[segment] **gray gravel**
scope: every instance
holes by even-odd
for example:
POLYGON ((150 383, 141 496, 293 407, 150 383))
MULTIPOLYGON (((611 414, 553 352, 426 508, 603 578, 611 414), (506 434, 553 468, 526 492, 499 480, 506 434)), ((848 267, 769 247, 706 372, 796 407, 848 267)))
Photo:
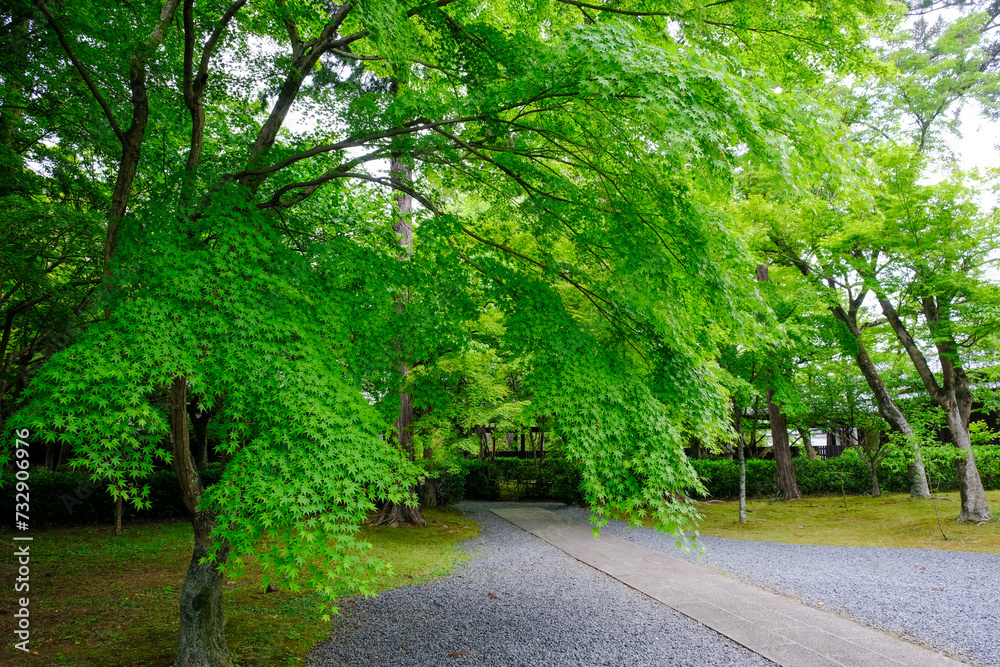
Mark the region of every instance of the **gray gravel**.
MULTIPOLYGON (((482 536, 464 544, 475 555, 456 572, 442 580, 383 593, 376 598, 347 600, 334 620, 332 637, 310 653, 311 665, 398 665, 595 666, 769 665, 773 663, 576 560, 492 514, 489 509, 526 504, 465 502, 459 506, 482 527, 482 536)), ((613 522, 603 530, 642 545, 720 571, 824 609, 945 652, 965 662, 1000 667, 1000 555, 935 550, 807 546, 701 537, 702 555, 676 549, 674 539, 648 529, 629 530, 624 523, 613 522)), ((569 518, 587 523, 590 511, 557 504, 537 504, 569 518)))
MULTIPOLYGON (((704 537, 699 540, 704 552, 702 556, 675 548, 675 539, 648 529, 629 530, 623 522, 613 522, 603 530, 642 545, 723 572, 806 603, 851 618, 862 624, 933 647, 964 661, 1000 667, 1000 554, 914 549, 869 548, 795 545, 704 537)), ((566 517, 588 522, 589 510, 564 507, 555 510, 566 517)))
MULTIPOLYGON (((481 536, 464 544, 475 555, 456 572, 442 580, 382 593, 375 598, 356 598, 341 604, 341 613, 334 618, 331 639, 313 648, 308 661, 313 666, 424 665, 564 666, 695 667, 729 666, 750 667, 774 664, 721 635, 593 569, 492 514, 490 508, 522 505, 514 503, 468 503, 459 506, 483 528, 481 536)), ((561 505, 542 505, 549 509, 560 509, 561 505)))

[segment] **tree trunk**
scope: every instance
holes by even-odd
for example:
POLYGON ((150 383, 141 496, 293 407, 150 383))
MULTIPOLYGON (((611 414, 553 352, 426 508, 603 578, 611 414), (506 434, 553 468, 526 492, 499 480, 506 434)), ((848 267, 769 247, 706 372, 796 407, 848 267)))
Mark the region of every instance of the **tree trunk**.
POLYGON ((435 478, 426 477, 420 487, 420 491, 421 505, 425 507, 435 507, 439 504, 437 498, 438 492, 438 486, 439 480, 435 478))
POLYGON ((777 466, 778 485, 782 497, 788 500, 802 498, 797 485, 788 436, 787 419, 778 405, 773 402, 774 390, 769 388, 766 395, 771 429, 774 458, 777 466))
POLYGON ((858 339, 859 352, 855 355, 856 361, 875 397, 880 414, 894 431, 902 435, 909 446, 911 455, 908 465, 911 498, 930 498, 930 492, 919 446, 913 430, 908 421, 889 394, 887 388, 879 375, 862 342, 858 339))
MULTIPOLYGON (((410 461, 414 461, 416 459, 412 436, 412 424, 414 420, 414 413, 411 396, 404 392, 400 392, 400 408, 399 415, 394 423, 394 427, 397 446, 406 454, 410 461)), ((410 372, 404 363, 401 367, 402 382, 410 372)))
POLYGON ((485 461, 489 452, 489 447, 486 430, 484 426, 475 426, 473 429, 477 436, 480 443, 478 459, 480 461, 485 461))
POLYGON ((195 544, 187 575, 181 592, 179 641, 175 667, 231 667, 233 663, 225 642, 222 593, 223 577, 219 569, 225 562, 228 555, 228 545, 223 544, 216 552, 215 562, 200 563, 201 559, 211 555, 215 541, 211 534, 215 526, 215 513, 199 506, 203 490, 191 453, 187 409, 187 382, 184 377, 174 379, 170 399, 170 416, 173 451, 173 466, 179 481, 184 504, 192 514, 195 544))
POLYGON ((386 502, 375 519, 370 524, 374 526, 385 525, 392 527, 397 527, 402 524, 421 525, 426 525, 427 522, 420 511, 419 506, 415 504, 411 505, 400 503, 386 502))
POLYGON ((119 495, 115 500, 115 535, 119 537, 122 533, 123 500, 121 495, 119 495))
POLYGON ((812 445, 810 428, 799 428, 798 431, 802 440, 803 446, 809 460, 818 460, 818 455, 816 450, 812 445))
POLYGON ((880 497, 881 493, 877 471, 877 461, 873 460, 866 460, 870 471, 872 485, 871 494, 872 497, 880 497))
POLYGON ((207 409, 200 413, 196 410, 199 397, 195 396, 187 407, 188 411, 188 416, 190 423, 193 427, 195 438, 195 446, 196 462, 198 470, 204 470, 208 464, 208 424, 211 418, 213 411, 207 409))
POLYGON ((55 469, 60 472, 64 472, 68 469, 69 447, 64 441, 59 441, 59 452, 58 461, 55 469))
POLYGON ((870 494, 873 497, 880 497, 881 493, 878 476, 877 466, 879 461, 882 457, 882 437, 881 428, 868 428, 859 430, 858 443, 860 446, 861 453, 870 472, 872 486, 870 494))
POLYGON ((745 439, 743 435, 742 426, 743 410, 737 405, 735 400, 733 400, 733 414, 732 418, 737 435, 737 453, 739 468, 739 523, 744 524, 747 522, 746 510, 746 470, 744 449, 745 443, 745 439))
MULTIPOLYGON (((781 495, 787 500, 800 498, 801 496, 797 486, 788 435, 787 418, 773 401, 774 392, 771 379, 769 379, 766 397, 772 440, 772 449, 777 468, 778 484, 781 495)), ((757 264, 756 269, 756 281, 765 282, 769 281, 768 269, 767 265, 757 264)))
POLYGON ((216 563, 199 563, 200 559, 208 556, 214 541, 210 535, 215 526, 215 514, 206 510, 198 510, 193 519, 195 538, 195 546, 181 593, 179 643, 175 667, 229 667, 233 665, 225 640, 223 610, 223 577, 218 568, 225 563, 229 549, 225 547, 216 551, 216 563))
POLYGON ((947 422, 952 434, 954 444, 962 454, 955 462, 959 485, 961 502, 961 512, 957 521, 964 522, 983 523, 993 518, 989 509, 984 489, 976 463, 967 425, 963 421, 961 412, 956 401, 952 401, 946 412, 947 422))
MULTIPOLYGON (((414 413, 411 396, 403 390, 409 370, 403 356, 402 340, 397 340, 397 350, 400 356, 401 383, 399 416, 394 424, 397 445, 413 462, 416 458, 412 438, 412 424, 414 420, 414 413)), ((392 226, 402 251, 398 257, 399 261, 407 261, 413 254, 412 199, 410 195, 400 192, 395 201, 397 214, 392 226)), ((419 504, 410 506, 387 502, 371 525, 387 525, 395 527, 403 523, 415 525, 426 525, 426 521, 421 514, 419 504)), ((411 179, 411 173, 399 153, 394 153, 390 166, 390 178, 393 184, 408 184, 411 179)), ((401 314, 407 298, 405 294, 400 296, 397 302, 397 312, 401 314)), ((398 83, 392 83, 394 93, 398 91, 398 83)), ((418 498, 418 489, 414 489, 412 495, 418 498)))

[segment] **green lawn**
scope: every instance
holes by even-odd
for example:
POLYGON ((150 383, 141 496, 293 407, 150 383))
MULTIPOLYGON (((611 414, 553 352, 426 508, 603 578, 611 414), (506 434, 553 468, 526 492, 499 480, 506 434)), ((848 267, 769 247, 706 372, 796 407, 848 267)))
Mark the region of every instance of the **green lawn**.
MULTIPOLYGON (((62 665, 108 667, 167 667, 173 663, 178 627, 179 593, 193 548, 192 530, 187 520, 127 525, 122 536, 115 538, 112 526, 89 526, 35 531, 31 549, 31 647, 38 655, 26 655, 6 643, 0 657, 0 665, 62 665)), ((227 643, 241 667, 304 663, 305 652, 329 633, 329 624, 316 617, 317 599, 309 595, 296 595, 283 590, 268 594, 251 576, 227 582, 225 593, 227 643)), ((394 571, 374 582, 379 591, 443 576, 465 557, 455 545, 479 534, 479 526, 452 508, 427 508, 424 513, 430 525, 423 528, 363 528, 362 533, 373 545, 373 555, 391 564, 394 571)), ((13 581, 15 564, 7 557, 1 563, 4 581, 13 581)), ((13 613, 11 592, 3 614, 9 619, 13 613)))
MULTIPOLYGON (((706 536, 803 544, 927 548, 1000 553, 1000 521, 995 520, 984 525, 960 524, 955 520, 959 513, 959 495, 955 493, 936 493, 937 500, 913 500, 904 494, 885 495, 879 498, 852 496, 842 497, 809 497, 793 501, 748 500, 748 523, 742 526, 738 522, 738 505, 736 501, 700 505, 704 517, 699 531, 706 536)), ((1000 516, 1000 491, 987 491, 991 511, 1000 516)))

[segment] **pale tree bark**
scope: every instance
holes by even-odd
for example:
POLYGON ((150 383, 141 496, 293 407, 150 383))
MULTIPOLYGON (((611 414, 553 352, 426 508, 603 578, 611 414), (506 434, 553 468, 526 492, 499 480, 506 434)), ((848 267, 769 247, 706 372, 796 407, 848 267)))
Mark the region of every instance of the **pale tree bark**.
POLYGON ((979 523, 992 520, 993 516, 989 509, 985 492, 977 467, 969 433, 969 423, 973 401, 971 384, 959 361, 958 347, 951 335, 940 313, 942 304, 932 297, 922 298, 922 308, 925 319, 934 338, 941 367, 942 383, 938 383, 922 352, 916 344, 894 307, 885 294, 878 293, 878 299, 883 311, 901 344, 913 363, 931 399, 945 412, 954 445, 961 452, 955 462, 961 500, 961 511, 957 521, 979 523))
POLYGON ((192 517, 195 539, 195 546, 181 593, 179 641, 175 667, 229 667, 233 665, 225 640, 222 593, 223 589, 223 576, 219 568, 225 564, 228 554, 228 545, 222 543, 217 550, 215 562, 199 562, 212 552, 215 541, 211 534, 216 524, 215 513, 199 506, 204 489, 191 454, 188 424, 187 399, 187 379, 178 376, 172 384, 170 398, 170 418, 173 453, 172 463, 180 485, 183 500, 192 517))
POLYGON ((818 460, 818 454, 812 443, 810 428, 803 428, 798 428, 798 432, 802 441, 804 449, 809 460, 818 460))
MULTIPOLYGON (((862 328, 858 325, 857 316, 870 291, 863 287, 856 293, 848 293, 848 307, 845 309, 838 299, 837 304, 829 307, 830 312, 847 327, 855 341, 857 349, 854 355, 855 361, 871 390, 876 401, 880 415, 894 431, 902 435, 910 450, 908 473, 910 485, 910 497, 915 498, 930 498, 930 492, 919 446, 913 430, 905 416, 891 396, 874 363, 871 359, 864 344, 862 328)), ((832 285, 824 285, 820 278, 790 245, 780 239, 771 238, 783 252, 788 260, 808 279, 818 288, 834 292, 832 285)))
POLYGON ((745 448, 745 440, 742 428, 743 411, 742 407, 738 406, 736 400, 732 399, 732 417, 733 423, 737 436, 736 448, 739 468, 739 522, 744 525, 747 521, 746 502, 746 468, 744 448, 745 448))

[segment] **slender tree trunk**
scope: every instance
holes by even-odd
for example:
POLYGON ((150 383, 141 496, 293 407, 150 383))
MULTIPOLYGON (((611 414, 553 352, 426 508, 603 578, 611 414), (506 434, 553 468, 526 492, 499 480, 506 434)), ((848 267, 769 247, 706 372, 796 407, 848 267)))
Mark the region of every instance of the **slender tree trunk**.
MULTIPOLYGON (((958 521, 980 523, 993 519, 986 502, 985 493, 973 453, 969 431, 969 422, 973 400, 968 377, 960 364, 957 352, 959 347, 952 337, 948 320, 941 315, 941 304, 933 297, 922 298, 922 307, 927 325, 933 335, 941 370, 942 385, 938 383, 934 373, 891 302, 884 294, 878 294, 880 305, 901 344, 913 363, 931 399, 944 410, 955 446, 962 452, 956 463, 962 506, 958 521)), ((947 311, 948 301, 944 305, 947 311)))
POLYGON ((735 400, 732 402, 733 412, 732 420, 737 434, 737 455, 739 467, 739 522, 744 525, 747 521, 746 510, 746 468, 744 451, 745 439, 743 435, 742 426, 743 410, 738 406, 735 400))
MULTIPOLYGON (((772 379, 768 379, 768 386, 766 397, 772 440, 772 448, 777 469, 778 484, 781 495, 786 499, 797 499, 801 497, 796 481, 788 434, 787 419, 780 407, 773 402, 774 391, 772 384, 772 379)), ((769 280, 767 265, 756 265, 756 281, 765 282, 769 280)))
POLYGON ((115 500, 115 535, 119 537, 122 533, 123 500, 120 494, 115 500))
POLYGON ((879 482, 877 467, 882 454, 882 435, 880 427, 871 429, 863 429, 859 430, 858 443, 865 462, 869 469, 871 478, 872 486, 870 494, 873 497, 881 497, 881 492, 879 482))
POLYGON ((68 469, 69 447, 64 441, 59 441, 59 450, 58 461, 55 469, 60 472, 66 471, 68 469))
MULTIPOLYGON (((889 393, 885 384, 868 354, 864 344, 862 331, 857 322, 857 314, 869 292, 865 289, 851 299, 847 309, 839 303, 830 307, 830 312, 849 329, 858 347, 855 357, 856 362, 874 395, 880 414, 895 432, 902 434, 911 450, 911 457, 908 467, 910 486, 910 494, 912 498, 931 498, 920 450, 912 429, 907 420, 889 393)), ((790 246, 779 239, 775 239, 776 243, 791 255, 793 262, 805 277, 815 281, 818 286, 822 286, 823 282, 818 280, 807 263, 800 258, 790 246)))
POLYGON ((787 420, 779 406, 773 402, 774 390, 769 388, 766 395, 771 428, 773 450, 776 463, 779 489, 782 496, 788 500, 802 498, 797 485, 788 437, 787 420))
POLYGON ((990 520, 994 517, 989 510, 985 492, 976 463, 967 425, 963 423, 962 412, 954 400, 946 411, 947 422, 952 434, 954 444, 961 452, 955 463, 960 488, 961 512, 957 521, 964 522, 982 523, 990 520))
POLYGON ((199 414, 197 411, 197 404, 200 397, 194 396, 188 406, 188 418, 193 428, 195 437, 195 446, 194 451, 196 455, 196 462, 198 470, 204 470, 208 464, 208 424, 211 418, 213 411, 207 409, 199 414))
POLYGON ((866 460, 870 471, 872 485, 871 494, 872 497, 880 497, 881 493, 877 471, 877 461, 873 460, 866 460))
POLYGON ((799 428, 798 431, 802 441, 807 457, 811 460, 818 460, 818 455, 816 450, 812 444, 810 428, 799 428))
POLYGON ((908 421, 889 394, 888 390, 878 373, 860 337, 860 330, 856 336, 859 349, 855 356, 856 361, 876 399, 880 414, 895 432, 903 436, 910 450, 910 457, 908 465, 911 498, 930 498, 930 492, 919 446, 913 430, 908 421))
POLYGON ((224 544, 216 551, 216 562, 199 562, 212 552, 215 541, 211 534, 215 526, 215 515, 211 510, 199 507, 203 490, 191 453, 188 425, 187 400, 187 382, 184 377, 174 379, 170 399, 170 416, 173 451, 173 466, 179 481, 185 505, 192 514, 195 544, 189 567, 181 593, 179 641, 175 667, 231 667, 233 663, 225 642, 222 593, 223 577, 219 569, 227 560, 229 546, 224 544))

